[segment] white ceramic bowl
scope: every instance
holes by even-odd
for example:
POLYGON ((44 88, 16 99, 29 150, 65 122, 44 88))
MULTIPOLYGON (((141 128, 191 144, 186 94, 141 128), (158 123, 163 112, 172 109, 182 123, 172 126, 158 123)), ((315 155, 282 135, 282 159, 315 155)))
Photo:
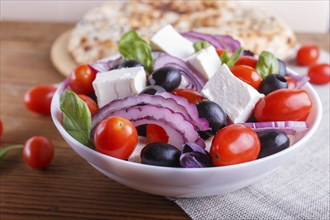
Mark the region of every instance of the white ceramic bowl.
POLYGON ((61 135, 74 151, 82 157, 96 169, 100 172, 112 179, 118 182, 134 189, 153 194, 165 196, 184 197, 196 197, 216 195, 242 188, 253 183, 276 170, 280 165, 284 165, 287 162, 302 148, 315 132, 320 123, 322 112, 322 106, 319 98, 312 86, 308 83, 304 87, 310 96, 313 103, 313 108, 307 120, 310 126, 310 128, 307 133, 302 133, 295 136, 295 143, 287 149, 270 156, 250 162, 234 165, 222 167, 202 168, 175 168, 152 166, 117 159, 100 153, 81 144, 67 133, 61 123, 61 115, 59 105, 59 89, 54 95, 51 106, 51 114, 54 122, 61 135))

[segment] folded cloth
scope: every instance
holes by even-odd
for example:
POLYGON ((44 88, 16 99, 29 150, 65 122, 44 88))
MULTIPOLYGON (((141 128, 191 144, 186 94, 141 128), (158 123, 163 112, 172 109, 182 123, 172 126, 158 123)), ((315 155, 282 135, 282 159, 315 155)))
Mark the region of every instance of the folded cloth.
MULTIPOLYGON (((330 131, 329 127, 330 121, 329 116, 330 84, 320 86, 314 86, 321 99, 323 110, 322 121, 314 136, 310 139, 304 148, 288 163, 283 165, 276 171, 267 177, 251 186, 229 193, 217 196, 198 198, 170 198, 178 205, 193 219, 233 219, 237 220, 242 219, 285 219, 314 220, 330 219, 330 190, 329 179, 330 171, 329 154, 330 142, 329 137, 330 131)), ((329 64, 329 53, 322 52, 320 60, 329 64)), ((295 67, 297 66, 288 66, 302 74, 306 73, 306 69, 295 67)))

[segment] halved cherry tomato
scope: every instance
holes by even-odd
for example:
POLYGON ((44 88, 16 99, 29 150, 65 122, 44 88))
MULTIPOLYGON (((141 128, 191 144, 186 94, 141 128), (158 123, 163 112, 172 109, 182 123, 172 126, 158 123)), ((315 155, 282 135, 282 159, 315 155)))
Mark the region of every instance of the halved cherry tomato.
POLYGON ((307 118, 312 108, 312 103, 310 98, 306 91, 299 89, 280 89, 270 93, 260 100, 255 107, 254 111, 254 115, 257 120, 261 122, 264 121, 305 121, 307 118))
POLYGON ((238 65, 244 65, 249 66, 255 69, 256 67, 257 61, 259 61, 255 58, 251 56, 242 56, 236 61, 235 66, 238 65))
POLYGON ((308 75, 310 78, 310 82, 314 84, 326 84, 330 82, 330 65, 328 64, 317 64, 309 68, 308 75))
POLYGON ((288 76, 283 77, 287 80, 288 85, 288 89, 292 89, 296 88, 297 84, 297 82, 292 78, 288 76))
POLYGON ((75 93, 80 94, 84 94, 93 93, 94 91, 92 84, 92 83, 96 77, 96 73, 98 72, 88 65, 80 65, 70 74, 69 79, 69 84, 71 88, 75 93))
POLYGON ((296 57, 297 63, 302 66, 308 66, 317 62, 318 59, 320 54, 320 50, 318 46, 314 45, 303 45, 298 51, 296 57))
POLYGON ((210 150, 210 155, 212 162, 215 166, 223 166, 237 164, 246 162, 256 160, 260 151, 260 142, 258 137, 256 133, 250 128, 243 125, 236 124, 232 124, 223 128, 214 136, 210 150))
POLYGON ((105 119, 98 125, 95 131, 94 142, 95 142, 96 150, 102 153, 116 158, 123 159, 127 159, 133 151, 137 145, 138 141, 138 134, 136 129, 134 125, 128 120, 124 118, 116 116, 112 116, 105 119))
POLYGON ((42 86, 37 86, 32 88, 25 93, 24 98, 24 103, 27 109, 35 113, 42 114, 46 114, 44 115, 50 114, 50 107, 52 98, 56 90, 56 86, 46 85, 40 85, 42 86))
POLYGON ((78 95, 87 105, 91 113, 92 116, 95 112, 99 111, 98 110, 98 107, 94 100, 88 96, 87 95, 79 94, 78 95))
POLYGON ((174 93, 172 94, 186 98, 188 101, 188 102, 197 104, 197 103, 201 102, 204 98, 201 94, 196 91, 188 89, 177 89, 171 92, 174 93))
POLYGON ((30 167, 37 169, 43 169, 47 167, 51 162, 53 160, 54 154, 54 148, 52 144, 46 137, 40 136, 34 136, 27 140, 24 145, 22 153, 25 161, 30 167))
MULTIPOLYGON (((216 49, 216 51, 219 57, 220 55, 221 57, 221 55, 224 50, 225 49, 216 49)), ((226 50, 231 56, 233 54, 232 51, 228 50, 226 50)))
POLYGON ((146 127, 146 131, 147 143, 148 144, 156 142, 168 143, 169 138, 167 134, 163 128, 157 125, 152 124, 148 124, 146 127))
POLYGON ((259 73, 253 68, 249 66, 243 65, 236 65, 232 67, 230 69, 233 74, 240 79, 250 85, 256 89, 258 89, 259 86, 262 80, 262 79, 259 73))

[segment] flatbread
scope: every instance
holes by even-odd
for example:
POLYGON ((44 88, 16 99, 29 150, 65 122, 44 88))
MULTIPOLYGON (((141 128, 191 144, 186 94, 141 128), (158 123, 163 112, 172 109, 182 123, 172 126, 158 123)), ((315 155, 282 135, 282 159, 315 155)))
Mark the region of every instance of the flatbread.
POLYGON ((228 1, 196 1, 198 0, 186 1, 177 0, 175 1, 110 1, 103 4, 88 11, 76 25, 71 34, 68 45, 68 50, 76 63, 89 63, 117 52, 117 43, 122 34, 130 30, 135 30, 144 37, 148 39, 157 31, 167 24, 172 24, 179 31, 185 31, 192 30, 214 34, 228 34, 239 40, 244 48, 259 54, 264 50, 272 51, 277 57, 282 58, 287 57, 296 43, 296 38, 292 30, 287 26, 278 18, 256 7, 242 5, 238 2, 228 1))

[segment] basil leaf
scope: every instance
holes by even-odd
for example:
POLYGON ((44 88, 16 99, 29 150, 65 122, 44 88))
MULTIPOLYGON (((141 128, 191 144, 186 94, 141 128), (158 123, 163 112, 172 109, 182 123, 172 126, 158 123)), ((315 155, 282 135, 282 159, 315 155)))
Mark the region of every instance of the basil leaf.
POLYGON ((127 60, 136 60, 142 63, 148 72, 151 73, 153 68, 153 60, 151 52, 151 49, 148 43, 143 39, 134 31, 129 31, 122 36, 118 44, 120 54, 127 60))
POLYGON ((86 103, 77 95, 71 91, 67 90, 63 92, 60 98, 60 108, 63 113, 63 124, 66 131, 74 138, 81 143, 93 149, 93 145, 90 137, 92 121, 90 111, 86 103))
POLYGON ((243 48, 238 48, 231 57, 229 53, 229 52, 225 50, 222 53, 220 57, 220 58, 222 62, 222 63, 226 64, 229 68, 233 66, 234 66, 234 65, 237 61, 241 55, 243 51, 243 48))
POLYGON ((197 52, 210 46, 210 44, 206 41, 197 41, 195 42, 194 42, 193 46, 195 50, 195 52, 197 52))
POLYGON ((267 51, 263 51, 259 57, 256 67, 257 72, 261 75, 262 79, 263 79, 269 75, 271 74, 278 73, 279 73, 279 62, 277 58, 271 53, 267 51))

